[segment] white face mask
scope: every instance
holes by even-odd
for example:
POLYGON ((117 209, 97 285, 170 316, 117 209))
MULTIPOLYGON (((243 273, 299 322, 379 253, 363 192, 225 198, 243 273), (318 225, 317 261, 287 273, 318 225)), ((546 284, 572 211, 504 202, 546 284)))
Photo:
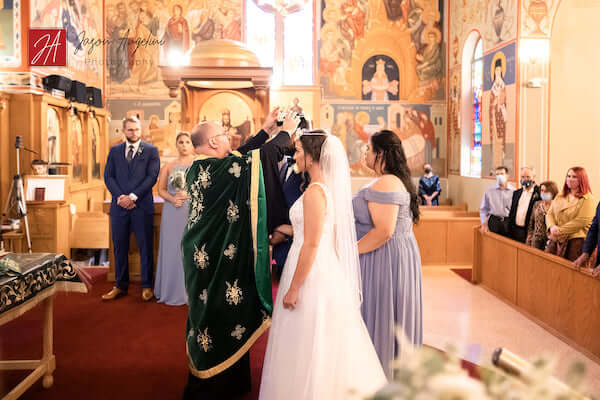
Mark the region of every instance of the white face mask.
POLYGON ((506 175, 496 175, 496 177, 498 185, 504 185, 506 183, 507 179, 506 175))
POLYGON ((549 201, 552 200, 552 194, 550 193, 544 192, 546 193, 541 193, 541 199, 545 201, 549 201))

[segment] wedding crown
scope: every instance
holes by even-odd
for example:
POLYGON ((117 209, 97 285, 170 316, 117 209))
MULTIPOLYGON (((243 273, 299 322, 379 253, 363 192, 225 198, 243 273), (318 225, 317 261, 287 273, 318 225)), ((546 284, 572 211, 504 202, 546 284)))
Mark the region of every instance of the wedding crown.
POLYGON ((328 131, 323 129, 319 129, 313 130, 303 129, 299 132, 299 136, 325 136, 330 135, 328 131))

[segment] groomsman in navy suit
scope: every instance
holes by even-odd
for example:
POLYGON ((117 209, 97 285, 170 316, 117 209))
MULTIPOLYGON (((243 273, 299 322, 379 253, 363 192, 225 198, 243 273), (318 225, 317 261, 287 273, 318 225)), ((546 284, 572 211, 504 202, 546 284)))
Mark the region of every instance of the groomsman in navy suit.
POLYGON ((127 294, 129 283, 129 273, 128 256, 130 232, 134 232, 140 251, 142 282, 142 297, 144 301, 148 301, 154 297, 153 290, 153 223, 154 205, 152 189, 156 182, 160 168, 160 161, 157 148, 152 145, 141 140, 141 125, 139 119, 135 117, 126 117, 123 121, 123 130, 126 137, 126 141, 111 148, 107 159, 104 176, 105 183, 112 196, 112 201, 110 209, 110 219, 114 252, 116 286, 109 292, 102 296, 102 300, 111 300, 127 294))

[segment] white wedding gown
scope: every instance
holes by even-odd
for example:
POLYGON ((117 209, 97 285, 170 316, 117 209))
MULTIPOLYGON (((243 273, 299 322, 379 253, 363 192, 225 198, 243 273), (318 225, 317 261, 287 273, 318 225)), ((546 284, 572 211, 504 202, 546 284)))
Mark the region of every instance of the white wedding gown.
POLYGON ((282 301, 290 286, 294 274, 304 237, 303 195, 290 208, 290 217, 294 232, 294 239, 282 275, 276 300, 265 359, 259 398, 263 400, 326 400, 362 398, 372 395, 386 384, 386 378, 358 307, 352 300, 353 293, 335 252, 331 197, 327 188, 319 184, 326 194, 327 208, 322 236, 314 263, 300 291, 297 306, 294 310, 284 309, 282 301))

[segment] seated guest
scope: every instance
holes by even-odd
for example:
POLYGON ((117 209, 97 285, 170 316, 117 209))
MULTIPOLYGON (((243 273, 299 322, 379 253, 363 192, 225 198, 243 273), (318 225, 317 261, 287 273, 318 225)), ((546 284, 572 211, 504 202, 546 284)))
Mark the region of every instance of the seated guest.
POLYGON ((592 221, 597 203, 593 199, 588 177, 584 167, 575 167, 568 170, 564 186, 562 192, 556 196, 546 216, 546 223, 549 234, 549 241, 545 251, 574 261, 583 253, 584 241, 592 221))
MULTIPOLYGON (((574 265, 579 268, 587 266, 591 255, 596 251, 600 245, 600 235, 598 234, 600 217, 600 204, 596 207, 596 212, 591 225, 589 229, 585 240, 582 254, 574 261, 574 265)), ((599 261, 600 257, 596 256, 591 265, 593 269, 592 273, 594 277, 600 276, 600 268, 597 268, 600 263, 599 261)))
POLYGON ((558 192, 557 185, 551 181, 545 181, 539 185, 540 191, 540 200, 535 203, 528 224, 526 244, 541 250, 544 250, 548 239, 545 218, 554 198, 555 198, 558 192))
POLYGON ((437 175, 433 174, 432 169, 430 164, 424 164, 424 175, 420 178, 419 183, 419 196, 421 201, 421 205, 433 206, 437 206, 441 189, 439 177, 437 175))
POLYGON ((512 201, 512 195, 515 189, 508 182, 508 168, 504 166, 498 166, 495 171, 497 184, 487 189, 482 200, 480 209, 481 229, 485 232, 490 231, 508 237, 510 233, 509 219, 508 219, 512 201))
POLYGON ((539 200, 539 188, 535 183, 535 171, 530 167, 523 167, 521 170, 521 178, 520 182, 523 187, 513 192, 511 208, 509 214, 509 218, 511 238, 522 243, 526 242, 527 230, 532 213, 534 203, 539 200))

